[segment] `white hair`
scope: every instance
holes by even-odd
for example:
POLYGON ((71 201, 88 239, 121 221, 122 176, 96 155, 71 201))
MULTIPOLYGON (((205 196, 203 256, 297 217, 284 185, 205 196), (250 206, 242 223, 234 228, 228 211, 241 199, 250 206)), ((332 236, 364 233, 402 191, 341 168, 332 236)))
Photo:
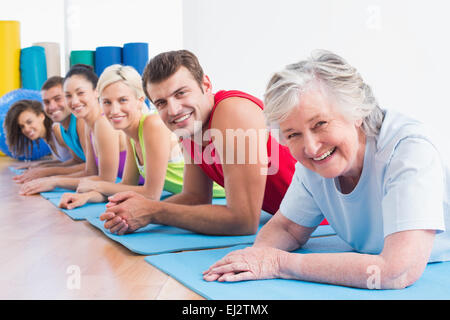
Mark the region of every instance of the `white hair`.
POLYGON ((268 84, 264 97, 264 113, 269 127, 278 127, 279 123, 286 119, 294 107, 298 106, 302 95, 313 87, 321 89, 322 93, 334 98, 339 111, 349 120, 362 120, 362 129, 367 136, 375 136, 379 134, 384 115, 375 98, 369 85, 365 83, 359 73, 341 57, 331 52, 324 50, 314 50, 309 59, 286 66, 284 70, 274 74, 268 84))

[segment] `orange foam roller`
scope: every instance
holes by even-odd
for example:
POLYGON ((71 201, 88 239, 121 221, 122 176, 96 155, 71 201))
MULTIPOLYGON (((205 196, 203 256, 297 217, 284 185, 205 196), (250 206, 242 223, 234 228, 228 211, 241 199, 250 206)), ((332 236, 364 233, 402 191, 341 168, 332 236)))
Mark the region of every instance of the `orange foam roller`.
POLYGON ((20 53, 21 49, 20 36, 20 25, 19 21, 0 21, 0 97, 13 90, 21 88, 20 65, 20 53))

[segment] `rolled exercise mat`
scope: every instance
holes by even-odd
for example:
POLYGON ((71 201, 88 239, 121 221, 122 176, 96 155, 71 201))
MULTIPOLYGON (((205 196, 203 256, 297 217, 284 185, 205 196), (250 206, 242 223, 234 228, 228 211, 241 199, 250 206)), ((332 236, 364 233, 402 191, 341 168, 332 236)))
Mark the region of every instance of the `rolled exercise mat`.
POLYGON ((109 66, 115 64, 122 64, 122 48, 114 46, 104 46, 102 47, 97 47, 95 54, 95 73, 100 76, 104 69, 109 66))
POLYGON ((40 46, 44 48, 45 50, 46 61, 47 69, 47 78, 49 78, 53 76, 61 76, 61 67, 60 52, 60 48, 59 43, 53 42, 36 42, 38 43, 33 43, 33 46, 40 46))
POLYGON ((21 49, 20 63, 20 67, 22 83, 22 87, 25 89, 40 90, 42 85, 47 79, 47 71, 45 49, 40 46, 33 46, 25 48, 21 49))
POLYGON ((20 51, 21 47, 20 38, 20 25, 19 21, 0 21, 0 97, 9 92, 21 88, 20 67, 20 51))
POLYGON ((75 51, 71 51, 70 58, 70 66, 72 66, 76 64, 84 64, 92 66, 94 69, 95 65, 95 51, 89 50, 73 50, 75 51))
POLYGON ((141 43, 135 42, 137 43, 128 43, 124 44, 123 49, 123 64, 126 65, 131 66, 134 68, 142 75, 144 69, 148 61, 149 56, 148 47, 148 43, 141 43))

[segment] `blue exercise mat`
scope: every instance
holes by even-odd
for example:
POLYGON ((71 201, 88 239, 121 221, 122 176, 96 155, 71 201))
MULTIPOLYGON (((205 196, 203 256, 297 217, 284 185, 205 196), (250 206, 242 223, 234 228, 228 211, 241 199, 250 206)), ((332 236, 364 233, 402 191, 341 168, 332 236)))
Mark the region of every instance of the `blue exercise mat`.
POLYGON ((60 198, 54 197, 48 199, 51 203, 55 205, 59 210, 63 212, 75 221, 86 220, 90 218, 97 218, 106 211, 106 203, 88 203, 81 207, 76 208, 72 209, 67 209, 59 208, 60 198))
MULTIPOLYGON (((187 230, 169 226, 151 224, 130 234, 120 235, 111 234, 108 230, 104 228, 104 221, 101 221, 97 218, 88 218, 87 220, 93 225, 103 231, 106 236, 113 240, 118 242, 132 251, 136 253, 146 255, 188 250, 215 248, 237 245, 238 244, 250 244, 254 242, 256 235, 238 236, 214 236, 195 233, 187 230)), ((335 233, 331 226, 319 226, 313 234, 316 237, 335 233)), ((262 211, 260 221, 259 229, 273 216, 266 212, 262 211)), ((225 199, 213 199, 213 204, 217 204, 225 199)))
MULTIPOLYGON (((81 207, 76 208, 72 209, 67 209, 59 208, 59 204, 62 196, 65 193, 76 193, 72 190, 69 190, 61 188, 56 188, 52 191, 40 193, 47 200, 48 200, 60 210, 76 221, 82 220, 86 220, 89 218, 97 218, 106 211, 106 202, 102 203, 87 203, 81 207)), ((164 190, 161 197, 161 200, 173 194, 164 190)))
POLYGON ((43 198, 48 200, 51 199, 56 198, 59 200, 64 193, 73 192, 74 192, 74 190, 57 187, 57 188, 54 189, 50 191, 42 192, 40 194, 43 198))
POLYGON ((16 169, 15 167, 11 166, 7 167, 11 170, 10 171, 16 175, 18 175, 22 174, 25 170, 26 169, 16 169))
MULTIPOLYGON (((73 192, 73 190, 62 188, 57 187, 57 188, 54 189, 50 191, 45 192, 41 192, 40 194, 44 199, 59 198, 61 197, 63 193, 69 192, 73 192)), ((24 169, 16 169, 15 167, 11 166, 9 166, 10 171, 17 175, 21 174, 26 170, 24 169)))
MULTIPOLYGON (((66 193, 74 193, 75 191, 71 189, 61 188, 62 187, 57 187, 52 190, 40 193, 41 196, 48 200, 53 198, 57 198, 60 199, 63 194, 66 193)), ((121 180, 121 178, 117 177, 115 183, 119 183, 121 180)), ((164 195, 164 190, 163 193, 164 195)))
MULTIPOLYGON (((184 229, 168 226, 152 224, 140 229, 135 232, 130 234, 120 235, 111 234, 108 230, 104 228, 104 221, 101 221, 97 218, 89 218, 88 221, 93 225, 103 231, 106 236, 113 240, 118 242, 130 250, 138 254, 147 255, 188 250, 225 247, 240 244, 252 244, 256 235, 240 236, 214 236, 195 233, 184 229)), ((271 215, 267 213, 262 213, 260 227, 269 219, 271 215)))
MULTIPOLYGON (((165 254, 146 257, 146 261, 180 282, 203 297, 214 300, 393 300, 430 300, 450 299, 450 262, 428 264, 421 278, 408 288, 397 290, 376 290, 362 289, 294 280, 276 279, 237 282, 233 283, 213 282, 203 281, 202 272, 206 270, 214 263, 230 252, 247 247, 243 245, 229 248, 165 254)), ((309 239, 304 248, 296 251, 300 253, 322 252, 347 252, 354 251, 342 240, 336 236, 309 239)))

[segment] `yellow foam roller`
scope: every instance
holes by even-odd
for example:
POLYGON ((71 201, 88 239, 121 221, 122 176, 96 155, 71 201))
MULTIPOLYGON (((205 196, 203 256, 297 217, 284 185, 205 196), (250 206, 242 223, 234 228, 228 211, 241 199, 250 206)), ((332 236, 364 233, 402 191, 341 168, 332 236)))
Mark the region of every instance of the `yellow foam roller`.
POLYGON ((0 21, 0 97, 4 95, 4 94, 21 87, 20 68, 20 53, 21 49, 20 38, 20 25, 19 21, 0 21))

